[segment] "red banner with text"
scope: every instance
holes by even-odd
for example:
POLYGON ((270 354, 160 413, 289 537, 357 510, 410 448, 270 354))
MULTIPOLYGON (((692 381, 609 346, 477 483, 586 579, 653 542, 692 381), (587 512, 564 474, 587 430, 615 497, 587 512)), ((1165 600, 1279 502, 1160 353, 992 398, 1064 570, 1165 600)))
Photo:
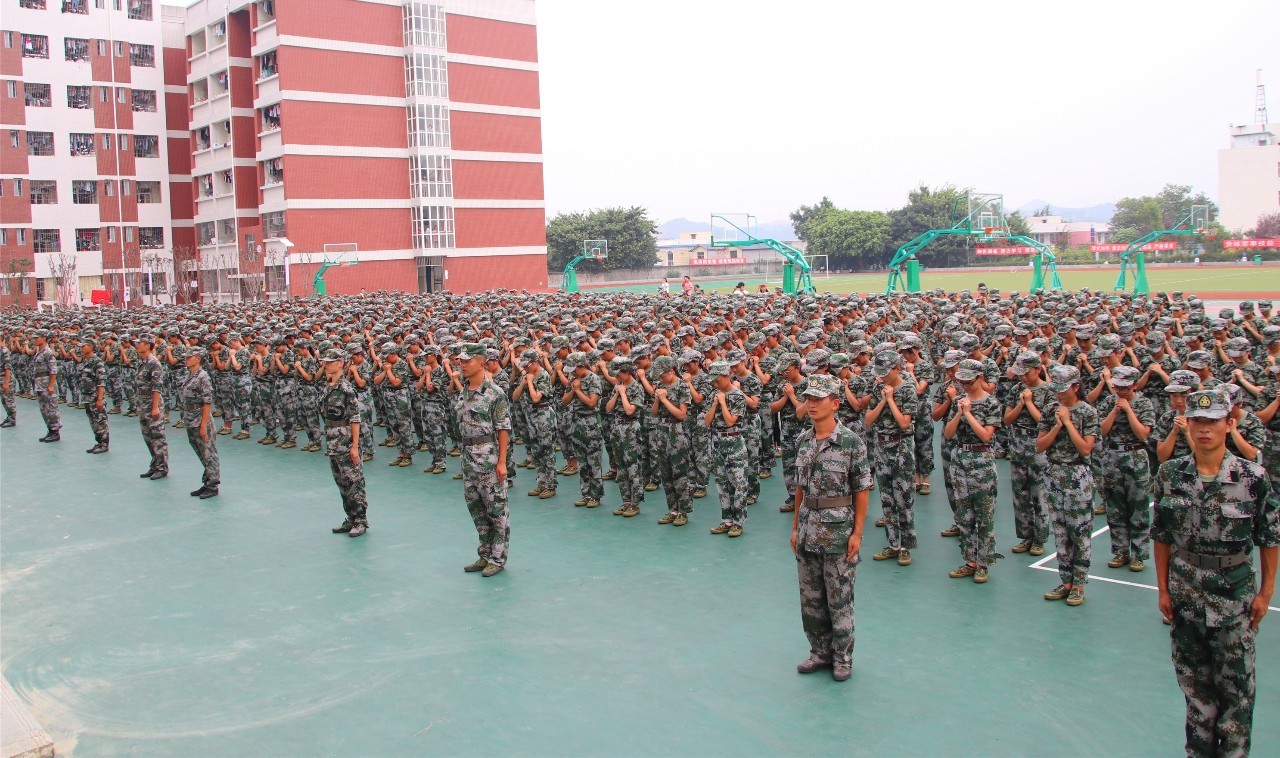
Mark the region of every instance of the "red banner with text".
POLYGON ((1027 246, 992 247, 988 246, 975 246, 975 256, 986 257, 1013 256, 1018 255, 1034 255, 1038 252, 1036 248, 1027 246))
POLYGON ((1223 241, 1223 245, 1224 249, 1257 249, 1280 248, 1280 239, 1272 238, 1261 238, 1259 239, 1228 239, 1223 241))
MULTIPOLYGON (((1125 244, 1091 244, 1089 247, 1090 252, 1099 253, 1123 253, 1129 246, 1125 244)), ((1177 249, 1177 243, 1171 241, 1167 242, 1153 242, 1142 246, 1141 252, 1173 251, 1177 249)))

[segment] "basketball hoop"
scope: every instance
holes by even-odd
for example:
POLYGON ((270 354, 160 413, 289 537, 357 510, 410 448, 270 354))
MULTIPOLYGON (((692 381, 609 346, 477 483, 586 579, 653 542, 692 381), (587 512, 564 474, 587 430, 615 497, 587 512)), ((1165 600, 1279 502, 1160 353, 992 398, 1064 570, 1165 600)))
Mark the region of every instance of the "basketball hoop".
POLYGON ((594 257, 595 261, 599 264, 603 265, 606 259, 604 255, 597 253, 594 257))
POLYGON ((1207 229, 1198 229, 1198 233, 1202 234, 1206 240, 1212 241, 1217 239, 1219 235, 1218 228, 1209 228, 1207 229))

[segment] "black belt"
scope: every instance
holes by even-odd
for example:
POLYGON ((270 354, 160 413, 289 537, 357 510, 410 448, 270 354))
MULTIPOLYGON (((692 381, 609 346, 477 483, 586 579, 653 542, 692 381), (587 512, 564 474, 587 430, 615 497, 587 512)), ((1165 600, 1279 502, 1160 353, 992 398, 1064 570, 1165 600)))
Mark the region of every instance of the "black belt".
POLYGON ((910 438, 914 438, 914 434, 910 433, 886 433, 876 432, 877 439, 883 441, 898 441, 910 438))
POLYGON ((991 446, 983 444, 984 445, 960 445, 957 449, 962 451, 969 452, 984 453, 991 452, 991 446))
POLYGON ((354 422, 344 421, 335 421, 325 419, 325 427, 330 429, 335 428, 342 428, 349 427, 354 422))
POLYGON ((576 412, 574 415, 582 419, 598 419, 599 414, 594 411, 588 412, 576 412))
POLYGON ((667 416, 661 416, 661 420, 665 423, 673 425, 677 424, 681 424, 685 421, 682 419, 677 419, 673 417, 667 416))
POLYGON ((531 402, 530 407, 535 410, 543 409, 552 406, 552 403, 549 401, 542 401, 544 402, 532 403, 531 402))
POLYGON ((1221 556, 1214 556, 1195 553, 1175 547, 1174 552, 1181 558, 1188 563, 1199 568, 1212 570, 1230 568, 1249 562, 1249 553, 1243 553, 1221 556))
POLYGON ((741 431, 732 430, 730 431, 715 431, 716 436, 727 438, 730 437, 735 437, 740 435, 741 431))
POLYGON ((614 418, 615 424, 629 424, 634 423, 639 420, 636 416, 623 416, 614 418))
POLYGON ((463 446, 473 446, 485 444, 497 443, 497 435, 478 435, 480 436, 463 437, 462 442, 463 446))
POLYGON ((830 509, 846 507, 852 507, 855 498, 851 495, 842 497, 804 497, 803 502, 803 506, 807 509, 830 509))
POLYGON ((1143 443, 1128 443, 1126 444, 1120 444, 1112 445, 1111 449, 1118 451, 1127 451, 1146 450, 1147 446, 1143 443))
POLYGON ((396 392, 406 390, 407 386, 402 384, 401 386, 397 387, 388 385, 382 388, 385 391, 391 391, 396 392))
POLYGON ((1038 429, 1031 427, 1024 427, 1014 426, 1012 428, 1015 433, 1028 436, 1038 435, 1038 429))

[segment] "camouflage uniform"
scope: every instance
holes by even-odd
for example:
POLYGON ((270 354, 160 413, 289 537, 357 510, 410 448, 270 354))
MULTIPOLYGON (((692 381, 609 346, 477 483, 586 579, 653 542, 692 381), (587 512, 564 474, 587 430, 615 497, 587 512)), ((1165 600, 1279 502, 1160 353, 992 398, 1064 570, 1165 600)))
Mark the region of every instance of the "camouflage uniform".
MULTIPOLYGON (((1011 489, 1015 521, 1015 534, 1018 539, 1042 546, 1048 542, 1049 530, 1044 501, 1048 475, 1048 462, 1045 455, 1036 451, 1039 425, 1025 408, 1010 426, 1010 442, 1008 453, 1011 477, 1011 489)), ((1031 389, 1033 405, 1042 413, 1057 402, 1054 395, 1044 382, 1034 388, 1024 387, 1010 393, 1005 405, 1011 409, 1019 404, 1022 389, 1031 389)), ((1028 370, 1040 370, 1029 365, 1032 360, 1038 365, 1040 358, 1028 352, 1029 358, 1024 361, 1019 357, 1019 371, 1026 362, 1028 370)))
MULTIPOLYGON (((959 527, 962 560, 971 565, 989 566, 1001 556, 996 552, 994 535, 995 503, 998 482, 993 451, 989 442, 982 441, 967 421, 961 419, 953 437, 952 482, 956 500, 955 523, 959 527)), ((981 426, 1000 428, 1002 421, 1001 405, 994 395, 988 394, 979 400, 971 402, 970 412, 981 426)), ((958 403, 953 403, 946 422, 959 414, 958 403)))
POLYGON ((498 461, 500 432, 507 432, 510 445, 510 404, 506 395, 487 377, 474 392, 465 381, 458 405, 459 424, 462 437, 462 451, 463 495, 479 536, 478 557, 491 566, 504 567, 507 560, 510 531, 506 484, 497 480, 496 467, 498 461))
POLYGON ((31 374, 33 378, 33 387, 45 425, 50 433, 58 432, 61 427, 60 417, 56 392, 56 377, 58 370, 56 356, 47 344, 33 356, 31 368, 31 374), (55 377, 55 393, 48 393, 49 380, 51 376, 55 377))
MULTIPOLYGON (((738 418, 738 422, 731 427, 726 424, 722 413, 718 408, 709 428, 713 445, 713 456, 712 465, 716 481, 723 523, 733 526, 743 527, 747 518, 746 500, 749 494, 745 471, 748 464, 746 443, 741 425, 746 422, 748 413, 745 395, 735 387, 724 393, 729 413, 738 418)), ((728 374, 728 364, 719 364, 719 368, 728 374)), ((715 394, 710 394, 707 409, 711 407, 715 394)), ((713 393, 719 393, 714 389, 709 389, 713 393)))
POLYGON ((362 466, 351 460, 350 451, 354 443, 350 428, 353 423, 363 424, 355 390, 346 380, 340 380, 335 384, 326 383, 325 393, 320 402, 320 413, 324 421, 327 450, 332 475, 340 493, 346 518, 343 526, 348 528, 358 525, 368 527, 365 479, 362 466))
MULTIPOLYGON (((373 456, 375 443, 372 430, 374 418, 374 406, 373 399, 375 387, 373 383, 373 365, 369 360, 365 360, 355 367, 357 372, 365 383, 363 388, 359 387, 352 383, 352 388, 355 392, 361 419, 359 434, 359 445, 362 456, 373 456)), ((439 431, 438 443, 441 447, 441 459, 443 459, 443 448, 444 432, 442 427, 439 431)), ((322 399, 327 386, 322 377, 321 394, 322 399)))
POLYGON ((106 367, 101 357, 94 353, 81 367, 79 374, 79 386, 89 424, 98 447, 106 448, 109 444, 109 430, 104 398, 104 408, 99 410, 96 403, 97 387, 103 387, 105 395, 106 367))
POLYGON ((797 513, 796 552, 803 629, 810 644, 811 658, 838 666, 849 666, 855 641, 854 586, 859 555, 847 561, 848 544, 855 528, 856 511, 853 506, 856 493, 870 489, 872 481, 865 444, 848 428, 838 423, 829 437, 818 441, 812 428, 806 429, 797 440, 797 487, 803 491, 803 502, 797 513))
MULTIPOLYGON (((386 400, 388 437, 395 441, 401 459, 411 459, 416 448, 412 438, 411 402, 409 393, 414 380, 411 370, 406 361, 400 359, 393 365, 384 365, 389 375, 380 386, 386 400), (394 375, 401 380, 402 384, 396 388, 390 381, 390 375, 394 375)), ((390 353, 384 344, 383 351, 384 358, 390 353)))
MULTIPOLYGON (((1146 443, 1138 439, 1131 427, 1126 413, 1118 411, 1109 435, 1104 436, 1100 493, 1107 507, 1107 519, 1110 531, 1112 556, 1116 559, 1127 557, 1133 561, 1146 561, 1149 557, 1150 503, 1152 474, 1146 443)), ((1151 400, 1140 393, 1134 393, 1130 406, 1141 424, 1155 431, 1155 410, 1151 400)), ((1100 420, 1109 415, 1116 405, 1116 395, 1107 394, 1099 399, 1096 410, 1100 420)), ((1118 368, 1113 374, 1113 384, 1121 374, 1118 368)), ((1125 374, 1137 375, 1136 369, 1128 368, 1125 374)))
POLYGON ((196 454, 203 468, 202 484, 205 488, 216 489, 220 483, 220 461, 216 445, 216 430, 211 417, 207 431, 207 439, 202 439, 199 433, 204 403, 213 403, 213 384, 207 372, 202 369, 193 374, 184 368, 186 376, 180 386, 179 399, 181 418, 185 425, 189 443, 196 454))
MULTIPOLYGON (((645 409, 645 392, 639 381, 633 378, 624 390, 629 401, 634 407, 634 414, 627 414, 621 400, 616 401, 610 422, 614 430, 614 448, 616 457, 611 460, 617 470, 616 479, 624 505, 629 503, 637 509, 645 499, 644 482, 640 472, 642 443, 639 420, 645 409)), ((629 360, 614 359, 613 371, 634 370, 629 360)))
POLYGON ((1171 640, 1175 672, 1186 701, 1186 752, 1188 756, 1248 755, 1255 696, 1255 631, 1250 627, 1249 605, 1258 592, 1251 553, 1254 546, 1273 547, 1280 545, 1280 502, 1260 467, 1228 453, 1213 481, 1204 481, 1197 472, 1194 455, 1169 461, 1162 466, 1156 479, 1157 500, 1150 538, 1173 548, 1168 570, 1168 589, 1173 605, 1171 640))
MULTIPOLYGON (((1048 464, 1048 477, 1045 486, 1045 506, 1052 524, 1057 550, 1060 583, 1082 586, 1086 583, 1091 561, 1093 476, 1087 459, 1081 456, 1064 428, 1045 453, 1048 464)), ((1094 408, 1082 400, 1069 409, 1072 422, 1081 437, 1099 436, 1098 414, 1094 408)), ((1056 425, 1056 412, 1060 405, 1056 400, 1044 409, 1039 434, 1044 435, 1056 425)))
POLYGON ((151 457, 149 470, 155 473, 168 474, 168 452, 166 432, 166 419, 162 408, 159 418, 152 418, 151 413, 154 392, 160 391, 163 380, 163 368, 153 352, 146 360, 137 359, 133 360, 134 374, 134 406, 137 411, 141 432, 151 457))
MULTIPOLYGON (((662 403, 658 403, 652 427, 651 443, 656 453, 657 477, 663 487, 669 513, 686 515, 692 512, 691 493, 688 476, 691 449, 685 423, 674 418, 662 403)), ((654 388, 666 390, 668 403, 676 407, 685 406, 687 415, 692 413, 691 393, 687 384, 678 377, 673 384, 668 386, 658 381, 654 388)))
POLYGON ((533 385, 543 397, 540 402, 534 403, 526 392, 521 395, 520 402, 525 404, 527 424, 526 439, 533 467, 536 472, 536 483, 535 488, 555 493, 557 486, 555 467, 555 445, 556 423, 554 404, 554 391, 552 375, 544 369, 533 378, 533 385))
POLYGON ((278 375, 274 387, 279 404, 283 435, 280 446, 292 446, 296 439, 296 428, 301 425, 300 386, 300 379, 293 364, 297 361, 297 356, 290 348, 283 353, 278 353, 280 362, 285 366, 284 370, 277 369, 278 375))
MULTIPOLYGON (((602 381, 598 374, 588 372, 580 381, 580 392, 587 397, 594 394, 601 397, 596 408, 589 408, 573 395, 565 410, 570 419, 574 457, 578 460, 581 499, 597 503, 603 501, 603 485, 601 465, 603 440, 601 435, 599 405, 604 401, 601 385, 602 381)), ((572 363, 586 365, 581 361, 576 360, 572 363)))
POLYGON ((432 388, 428 392, 424 382, 423 411, 423 420, 427 437, 428 451, 431 455, 431 468, 444 467, 447 452, 446 441, 448 434, 448 396, 446 392, 450 381, 447 372, 442 365, 437 364, 434 368, 424 369, 430 372, 429 378, 432 388))
POLYGON ((15 389, 19 384, 15 369, 14 356, 7 345, 0 344, 0 404, 3 408, 6 416, 4 423, 10 426, 16 424, 17 410, 16 412, 15 389), (6 371, 10 372, 10 378, 8 389, 3 389, 3 378, 6 371))
POLYGON ((231 421, 239 421, 241 430, 247 434, 252 423, 252 404, 253 378, 250 372, 250 350, 243 348, 234 351, 234 358, 241 368, 237 369, 231 364, 227 370, 229 387, 229 408, 224 411, 224 419, 231 421))
POLYGON ((318 412, 318 405, 323 379, 320 374, 320 364, 310 353, 307 358, 301 358, 297 361, 313 379, 309 380, 297 375, 299 420, 306 431, 309 446, 318 451, 322 436, 318 412))
POLYGON ((713 464, 712 458, 713 442, 711 438, 711 428, 702 423, 702 418, 705 414, 716 392, 713 380, 703 369, 693 379, 693 385, 703 397, 703 402, 699 404, 691 402, 690 413, 686 418, 692 451, 691 468, 689 474, 691 491, 696 492, 708 490, 713 464))
MULTIPOLYGON (((915 550, 918 544, 914 515, 916 461, 914 427, 902 430, 887 403, 871 428, 876 438, 874 449, 874 470, 885 520, 886 537, 891 549, 915 550)), ((892 393, 900 412, 910 418, 915 418, 919 400, 913 384, 905 379, 892 393)), ((876 356, 877 365, 886 361, 894 361, 893 368, 901 364, 900 357, 892 351, 883 351, 876 356)), ((873 387, 870 407, 874 408, 880 401, 880 393, 886 385, 877 383, 873 387)))

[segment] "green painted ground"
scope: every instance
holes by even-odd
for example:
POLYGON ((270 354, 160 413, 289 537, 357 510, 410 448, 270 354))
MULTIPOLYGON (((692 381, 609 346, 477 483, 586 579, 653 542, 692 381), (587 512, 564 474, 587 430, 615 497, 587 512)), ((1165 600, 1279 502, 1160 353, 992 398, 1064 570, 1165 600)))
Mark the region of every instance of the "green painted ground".
MULTIPOLYGON (((1152 292, 1181 290, 1206 295, 1217 293, 1273 293, 1280 298, 1280 265, 1261 266, 1242 265, 1238 267, 1220 267, 1148 268, 1149 285, 1152 292)), ((927 271, 922 274, 922 285, 927 288, 941 287, 949 291, 975 290, 980 282, 1006 293, 1014 291, 1028 292, 1031 278, 1030 271, 1022 269, 1009 269, 1002 271, 991 271, 931 273, 927 271)), ((817 290, 842 293, 859 292, 884 292, 888 275, 882 273, 814 278, 817 290)), ((1062 267, 1059 272, 1065 287, 1075 290, 1085 287, 1095 290, 1111 291, 1119 271, 1114 267, 1110 269, 1062 267)), ((741 280, 730 278, 699 281, 705 291, 730 293, 738 281, 745 281, 750 292, 765 280, 761 278, 741 280)), ((621 291, 656 292, 656 283, 602 288, 591 287, 588 291, 621 291)), ((674 281, 671 288, 677 289, 680 282, 674 281)), ((770 286, 781 286, 777 281, 771 281, 770 286)))
MULTIPOLYGON (((137 479, 147 462, 135 420, 112 415, 112 453, 91 458, 84 416, 67 408, 63 443, 42 446, 35 404, 20 400, 20 427, 0 432, 1 662, 4 674, 57 742, 61 754, 101 756, 524 755, 1173 755, 1181 751, 1183 702, 1170 665, 1167 632, 1157 617, 1153 575, 1111 571, 1096 560, 1095 574, 1143 586, 1092 582, 1085 606, 1075 609, 1040 599, 1057 577, 1021 556, 997 563, 986 586, 946 578, 958 561, 956 542, 936 536, 950 520, 942 490, 917 502, 922 545, 911 568, 864 561, 858 574, 855 678, 843 685, 793 672, 807 652, 800 619, 779 475, 768 481, 741 540, 710 536, 719 513, 713 499, 700 500, 689 527, 659 527, 660 491, 634 520, 612 517, 618 490, 608 484, 606 508, 573 509, 574 479, 551 501, 530 500, 524 471, 513 499, 513 549, 508 571, 490 580, 460 571, 473 558, 474 534, 455 480, 387 466, 384 448, 368 469, 372 532, 356 541, 328 533, 342 515, 322 456, 219 439, 225 479, 221 497, 204 503, 186 496, 199 480, 183 431, 171 430, 172 476, 158 483, 137 479)), ((1255 754, 1274 753, 1280 734, 1280 615, 1267 618, 1259 638, 1255 754)), ((1006 555, 1014 540, 1006 489, 999 514, 999 543, 1006 555)), ((1108 557, 1105 534, 1095 541, 1095 559, 1108 557)), ((867 554, 883 544, 869 528, 867 554)))

